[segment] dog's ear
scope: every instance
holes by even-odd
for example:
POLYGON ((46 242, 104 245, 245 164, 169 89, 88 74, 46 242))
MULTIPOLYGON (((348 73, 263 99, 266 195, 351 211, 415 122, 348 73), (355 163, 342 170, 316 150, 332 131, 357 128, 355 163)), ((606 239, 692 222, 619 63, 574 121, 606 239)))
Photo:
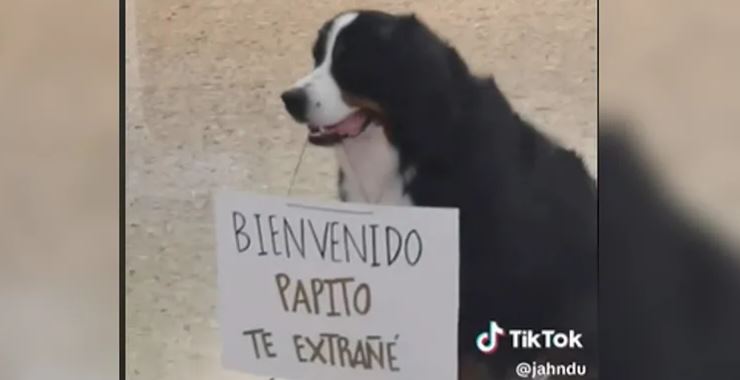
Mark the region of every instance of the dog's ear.
POLYGON ((398 20, 392 23, 388 23, 381 26, 379 32, 381 37, 386 39, 390 39, 393 35, 399 31, 411 26, 420 24, 414 12, 409 14, 401 15, 398 20))
POLYGON ((405 19, 409 21, 418 21, 415 13, 407 13, 409 14, 400 15, 401 19, 405 19))
POLYGON ((414 32, 427 29, 426 28, 422 21, 417 18, 416 14, 413 13, 401 16, 398 22, 397 30, 403 33, 407 33, 414 32))
POLYGON ((408 26, 410 26, 419 25, 420 23, 415 13, 408 13, 410 14, 403 15, 401 16, 400 21, 403 25, 408 26))

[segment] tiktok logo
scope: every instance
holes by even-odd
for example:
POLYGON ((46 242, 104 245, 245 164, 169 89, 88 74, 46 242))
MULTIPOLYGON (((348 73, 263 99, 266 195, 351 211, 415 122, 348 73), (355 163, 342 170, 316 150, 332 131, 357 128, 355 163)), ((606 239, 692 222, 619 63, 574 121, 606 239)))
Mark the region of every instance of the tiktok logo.
POLYGON ((478 335, 476 339, 476 343, 479 350, 483 353, 487 355, 492 354, 498 349, 499 345, 498 337, 506 335, 505 330, 499 326, 495 321, 490 321, 489 330, 478 335))

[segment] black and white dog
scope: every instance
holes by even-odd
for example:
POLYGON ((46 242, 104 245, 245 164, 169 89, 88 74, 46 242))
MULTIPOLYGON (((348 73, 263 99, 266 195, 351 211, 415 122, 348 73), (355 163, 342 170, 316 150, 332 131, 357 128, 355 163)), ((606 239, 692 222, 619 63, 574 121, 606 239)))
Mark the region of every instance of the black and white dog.
POLYGON ((475 78, 454 48, 443 41, 413 15, 396 16, 376 11, 344 12, 323 25, 313 48, 315 70, 281 95, 287 109, 294 119, 308 126, 310 143, 335 148, 340 168, 339 194, 344 201, 397 205, 452 207, 460 209, 461 271, 458 350, 462 362, 485 362, 489 378, 499 379, 509 377, 517 363, 545 358, 552 362, 576 360, 589 365, 589 373, 595 373, 596 289, 596 187, 579 156, 550 140, 517 115, 492 78, 475 78), (487 328, 490 319, 506 328, 572 330, 583 334, 583 350, 512 350, 508 339, 494 355, 485 356, 476 350, 475 336, 487 328))

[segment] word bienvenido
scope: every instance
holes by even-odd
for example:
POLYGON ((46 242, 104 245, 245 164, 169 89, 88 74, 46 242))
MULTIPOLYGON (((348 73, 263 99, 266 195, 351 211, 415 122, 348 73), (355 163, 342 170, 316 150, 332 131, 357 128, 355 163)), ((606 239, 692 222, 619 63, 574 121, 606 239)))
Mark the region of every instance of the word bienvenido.
POLYGON ((232 218, 236 248, 239 253, 251 251, 259 256, 273 255, 287 258, 298 257, 307 259, 307 252, 317 252, 319 259, 339 263, 362 262, 372 267, 391 266, 400 262, 410 266, 418 265, 423 253, 423 243, 420 234, 414 229, 403 231, 391 225, 365 224, 355 227, 336 221, 318 222, 305 218, 292 219, 284 216, 253 214, 250 218, 238 211, 232 211, 232 218))

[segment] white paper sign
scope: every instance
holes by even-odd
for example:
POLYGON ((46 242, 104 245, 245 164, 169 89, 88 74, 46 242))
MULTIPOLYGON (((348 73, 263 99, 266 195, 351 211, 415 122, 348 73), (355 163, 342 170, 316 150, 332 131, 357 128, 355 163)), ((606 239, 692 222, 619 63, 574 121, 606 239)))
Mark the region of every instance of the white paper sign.
POLYGON ((315 202, 224 192, 215 196, 215 214, 218 254, 219 315, 223 342, 223 363, 225 367, 254 374, 299 380, 362 379, 398 379, 451 380, 457 378, 457 327, 459 263, 458 213, 457 209, 375 206, 360 204, 315 202))

